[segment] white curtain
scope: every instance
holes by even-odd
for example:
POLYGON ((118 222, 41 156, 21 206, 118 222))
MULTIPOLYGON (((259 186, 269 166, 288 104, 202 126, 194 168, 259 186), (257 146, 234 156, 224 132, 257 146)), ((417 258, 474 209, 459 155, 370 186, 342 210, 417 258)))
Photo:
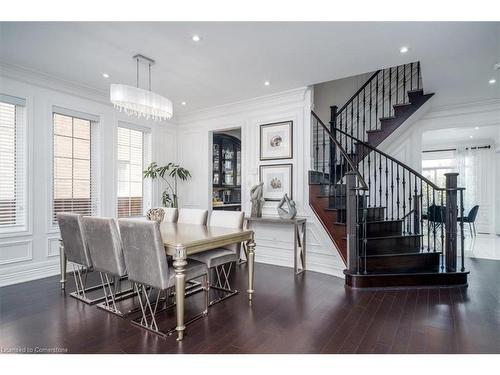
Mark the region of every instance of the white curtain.
POLYGON ((458 174, 459 172, 458 183, 459 187, 465 187, 464 200, 464 215, 467 215, 470 209, 475 205, 479 205, 478 216, 476 220, 476 224, 478 232, 493 233, 494 209, 493 211, 494 199, 494 181, 495 175, 494 152, 491 148, 486 148, 458 147, 456 153, 458 174))

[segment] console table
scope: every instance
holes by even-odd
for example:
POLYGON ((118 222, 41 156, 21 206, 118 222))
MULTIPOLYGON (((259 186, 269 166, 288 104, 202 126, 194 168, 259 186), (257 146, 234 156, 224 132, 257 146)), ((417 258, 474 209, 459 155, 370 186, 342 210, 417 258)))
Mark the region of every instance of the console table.
POLYGON ((284 224, 292 226, 294 239, 294 270, 296 275, 300 274, 305 271, 306 267, 306 218, 297 217, 293 219, 281 219, 280 217, 270 216, 264 216, 262 217, 245 217, 247 224, 247 228, 250 229, 253 223, 261 223, 284 224))

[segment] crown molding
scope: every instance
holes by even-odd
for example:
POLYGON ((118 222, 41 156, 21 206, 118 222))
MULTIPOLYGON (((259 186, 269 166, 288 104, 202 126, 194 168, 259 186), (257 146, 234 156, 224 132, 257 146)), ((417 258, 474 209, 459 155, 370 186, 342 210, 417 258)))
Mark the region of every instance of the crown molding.
POLYGON ((493 112, 500 111, 500 99, 496 98, 497 99, 488 99, 488 100, 460 103, 444 106, 433 108, 422 117, 422 120, 429 120, 439 118, 478 113, 493 112))
POLYGON ((79 97, 89 100, 111 106, 107 92, 77 83, 70 81, 61 79, 36 70, 29 69, 21 66, 0 61, 0 75, 11 79, 38 86, 44 88, 53 90, 79 97))
POLYGON ((308 87, 302 87, 293 89, 267 95, 244 100, 225 104, 204 109, 188 113, 183 115, 179 115, 178 120, 178 124, 182 126, 187 123, 202 121, 224 116, 224 117, 233 116, 250 111, 259 110, 264 110, 273 109, 277 106, 283 106, 303 102, 306 98, 306 94, 310 88, 308 87))

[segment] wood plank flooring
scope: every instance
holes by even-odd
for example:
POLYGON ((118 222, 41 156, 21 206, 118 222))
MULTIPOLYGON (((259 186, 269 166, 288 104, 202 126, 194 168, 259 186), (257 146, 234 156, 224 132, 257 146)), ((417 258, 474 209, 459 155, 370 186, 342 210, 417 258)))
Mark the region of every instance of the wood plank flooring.
MULTIPOLYGON (((342 279, 309 271, 295 279, 292 269, 256 263, 255 301, 249 306, 246 293, 246 265, 236 267, 232 284, 241 291, 238 295, 212 307, 207 318, 198 321, 187 327, 185 340, 179 344, 173 336, 163 339, 132 325, 127 321, 92 306, 88 306, 60 292, 57 276, 0 289, 0 349, 4 351, 17 347, 36 348, 60 348, 71 353, 500 353, 500 260, 466 259, 466 265, 471 272, 469 288, 412 289, 357 291, 345 288, 342 279)), ((191 296, 188 314, 200 307, 202 295, 191 296)), ((174 324, 174 316, 172 312, 165 314, 165 325, 174 324)))

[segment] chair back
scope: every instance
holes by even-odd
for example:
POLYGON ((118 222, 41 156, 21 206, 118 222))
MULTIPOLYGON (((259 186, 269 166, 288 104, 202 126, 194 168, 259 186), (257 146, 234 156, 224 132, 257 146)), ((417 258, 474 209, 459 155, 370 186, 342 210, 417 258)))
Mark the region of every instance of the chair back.
POLYGON ((475 205, 470 211, 468 215, 468 221, 472 223, 474 223, 477 217, 479 206, 480 205, 475 205))
MULTIPOLYGON (((209 226, 242 229, 244 222, 244 212, 236 211, 225 211, 215 210, 211 213, 209 226)), ((241 243, 236 244, 228 245, 223 247, 236 253, 239 258, 241 247, 241 243)))
POLYGON ((163 222, 173 223, 177 222, 178 218, 178 209, 176 208, 163 208, 163 209, 165 213, 164 217, 163 222))
POLYGON ((179 211, 177 223, 186 224, 206 225, 208 213, 207 210, 199 209, 194 209, 181 208, 179 211))
POLYGON ((434 205, 434 204, 429 206, 428 211, 428 220, 432 222, 444 223, 444 217, 445 207, 440 205, 434 205))
POLYGON ((113 275, 122 276, 126 275, 126 269, 121 240, 115 219, 102 217, 83 217, 83 227, 89 251, 91 255, 93 264, 94 270, 108 273, 113 275))
POLYGON ((129 279, 134 282, 150 286, 162 290, 168 289, 169 269, 160 230, 159 222, 153 221, 140 221, 128 219, 119 219, 118 223, 123 246, 124 255, 129 279))
POLYGON ((89 269, 92 269, 92 260, 86 241, 83 229, 82 220, 83 215, 71 213, 58 213, 57 218, 60 230, 61 237, 64 247, 65 254, 68 261, 81 265, 89 269))

